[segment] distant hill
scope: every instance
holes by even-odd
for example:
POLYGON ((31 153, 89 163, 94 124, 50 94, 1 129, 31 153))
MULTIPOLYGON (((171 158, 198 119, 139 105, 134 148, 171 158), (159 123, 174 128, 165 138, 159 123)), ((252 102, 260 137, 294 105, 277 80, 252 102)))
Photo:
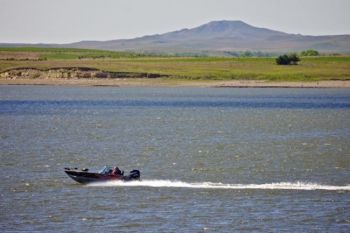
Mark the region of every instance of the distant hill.
POLYGON ((269 29, 255 27, 240 21, 213 21, 206 24, 190 29, 184 29, 172 32, 162 34, 150 35, 132 39, 124 39, 105 41, 84 41, 68 44, 57 45, 47 44, 48 45, 41 44, 36 46, 81 48, 126 51, 167 53, 172 52, 221 51, 246 51, 244 50, 278 53, 294 51, 299 51, 307 49, 315 49, 323 52, 342 53, 346 53, 350 52, 350 35, 311 36, 296 34, 290 34, 269 29))

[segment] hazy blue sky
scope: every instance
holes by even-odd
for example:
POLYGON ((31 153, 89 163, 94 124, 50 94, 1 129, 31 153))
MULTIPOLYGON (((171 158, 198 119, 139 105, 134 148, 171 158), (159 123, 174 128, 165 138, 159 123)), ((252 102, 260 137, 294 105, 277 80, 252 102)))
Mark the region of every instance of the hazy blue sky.
POLYGON ((255 26, 269 28, 286 32, 314 35, 337 34, 350 34, 350 0, 219 0, 0 0, 0 42, 18 42, 35 43, 39 42, 60 43, 84 40, 105 40, 125 38, 131 38, 148 34, 162 33, 179 29, 195 27, 213 20, 241 20, 255 26))

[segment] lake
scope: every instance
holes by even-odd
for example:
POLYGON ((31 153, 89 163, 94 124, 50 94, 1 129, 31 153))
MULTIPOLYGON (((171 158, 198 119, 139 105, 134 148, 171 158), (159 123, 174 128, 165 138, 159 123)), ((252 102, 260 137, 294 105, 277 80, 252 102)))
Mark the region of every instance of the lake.
POLYGON ((26 86, 0 86, 0 155, 1 161, 0 232, 232 232, 236 231, 243 232, 350 232, 350 89, 311 89, 247 88, 243 89, 217 88, 137 88, 26 86), (63 167, 87 167, 95 171, 105 165, 118 166, 127 172, 133 169, 140 169, 142 181, 129 183, 115 182, 80 186, 64 173, 63 167))

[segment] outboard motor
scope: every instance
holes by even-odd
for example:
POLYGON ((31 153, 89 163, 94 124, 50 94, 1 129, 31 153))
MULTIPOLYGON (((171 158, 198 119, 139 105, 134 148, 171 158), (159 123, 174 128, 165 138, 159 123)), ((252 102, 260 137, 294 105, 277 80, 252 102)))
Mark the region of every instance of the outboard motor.
POLYGON ((135 180, 140 180, 140 171, 138 170, 134 170, 130 171, 129 175, 124 177, 124 180, 128 181, 135 180))

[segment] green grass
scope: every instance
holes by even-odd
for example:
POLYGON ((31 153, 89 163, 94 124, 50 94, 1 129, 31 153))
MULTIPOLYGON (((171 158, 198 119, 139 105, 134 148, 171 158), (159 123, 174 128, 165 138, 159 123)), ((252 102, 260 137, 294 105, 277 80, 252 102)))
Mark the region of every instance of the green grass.
POLYGON ((129 57, 128 58, 144 56, 145 55, 128 52, 121 52, 113 51, 99 50, 87 49, 65 48, 48 48, 26 47, 13 47, 15 48, 10 47, 8 48, 4 47, 0 48, 0 52, 8 52, 19 53, 23 54, 28 53, 28 54, 33 53, 38 54, 41 60, 54 60, 77 59, 93 59, 112 58, 112 59, 129 57))
POLYGON ((276 65, 274 58, 233 58, 199 57, 152 57, 133 53, 83 49, 49 48, 0 48, 0 52, 13 53, 19 52, 24 53, 39 53, 41 60, 0 60, 0 72, 9 69, 19 67, 29 67, 43 69, 49 69, 55 67, 88 67, 95 68, 106 71, 121 72, 141 72, 165 74, 169 75, 169 79, 206 80, 260 80, 283 81, 307 81, 330 80, 350 80, 350 56, 342 56, 302 57, 299 65, 282 66, 276 65))

